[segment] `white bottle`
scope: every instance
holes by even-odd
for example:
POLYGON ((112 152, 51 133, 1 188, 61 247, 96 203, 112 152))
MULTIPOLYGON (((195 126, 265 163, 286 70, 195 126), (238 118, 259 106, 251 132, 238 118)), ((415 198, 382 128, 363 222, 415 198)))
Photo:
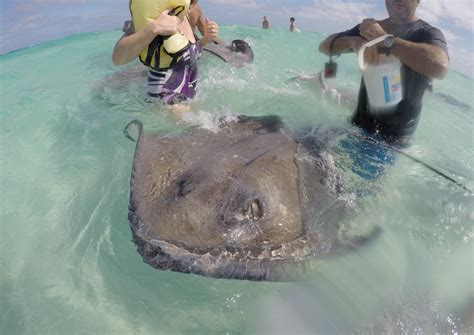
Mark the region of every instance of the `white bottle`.
POLYGON ((379 64, 366 64, 364 61, 364 55, 365 49, 383 41, 387 37, 392 35, 384 35, 365 44, 359 49, 358 57, 359 67, 362 73, 367 91, 371 111, 378 112, 388 112, 394 110, 402 99, 401 72, 400 74, 401 65, 400 61, 394 55, 379 55, 379 64))

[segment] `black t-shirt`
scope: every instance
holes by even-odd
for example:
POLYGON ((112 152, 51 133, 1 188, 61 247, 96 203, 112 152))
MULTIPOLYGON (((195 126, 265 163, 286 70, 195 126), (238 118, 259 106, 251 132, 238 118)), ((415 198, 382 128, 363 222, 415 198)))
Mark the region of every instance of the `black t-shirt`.
MULTIPOLYGON (((363 78, 361 83, 358 100, 358 106, 352 118, 352 122, 356 125, 372 133, 378 132, 389 140, 396 140, 401 137, 412 135, 418 125, 420 113, 422 108, 422 100, 424 92, 431 84, 431 79, 414 71, 402 63, 401 75, 403 95, 403 99, 399 104, 395 111, 383 114, 371 113, 365 84, 363 78)), ((408 27, 405 32, 397 37, 412 42, 429 44, 440 47, 448 54, 447 44, 443 34, 438 28, 434 27, 422 20, 418 20, 408 27)), ((339 36, 360 36, 359 25, 353 28, 339 34, 339 36)))

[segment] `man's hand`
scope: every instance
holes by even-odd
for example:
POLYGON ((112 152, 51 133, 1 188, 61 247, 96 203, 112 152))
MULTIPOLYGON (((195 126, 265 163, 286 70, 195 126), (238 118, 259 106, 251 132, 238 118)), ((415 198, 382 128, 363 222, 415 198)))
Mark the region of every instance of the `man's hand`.
MULTIPOLYGON (((376 45, 372 47, 366 48, 364 52, 364 61, 369 64, 377 64, 379 60, 379 53, 376 45)), ((367 40, 358 36, 356 36, 351 38, 351 47, 354 51, 354 52, 358 53, 363 44, 367 43, 367 40)))
POLYGON ((165 10, 161 13, 157 19, 151 22, 144 28, 148 34, 155 36, 160 35, 165 36, 169 36, 174 34, 179 31, 179 27, 181 20, 176 16, 169 15, 169 12, 173 9, 171 8, 165 10))
POLYGON ((366 48, 364 52, 364 61, 369 64, 378 64, 379 60, 379 52, 377 46, 371 46, 373 47, 366 48))
POLYGON ((364 19, 361 24, 359 28, 360 32, 360 35, 368 41, 370 41, 382 36, 386 35, 387 33, 375 19, 364 19))
MULTIPOLYGON (((387 35, 387 33, 382 27, 375 19, 370 18, 368 19, 364 19, 361 24, 359 28, 360 34, 365 40, 370 41, 382 36, 387 35)), ((364 59, 366 63, 373 64, 377 64, 379 61, 379 52, 377 46, 373 46, 366 49, 364 53, 364 59)))

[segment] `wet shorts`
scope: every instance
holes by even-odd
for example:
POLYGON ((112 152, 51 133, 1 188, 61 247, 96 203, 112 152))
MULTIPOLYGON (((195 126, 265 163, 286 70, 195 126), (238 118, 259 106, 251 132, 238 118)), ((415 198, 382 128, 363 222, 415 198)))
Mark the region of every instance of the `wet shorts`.
POLYGON ((201 50, 197 44, 191 44, 189 48, 183 53, 181 57, 176 63, 172 64, 170 68, 157 71, 150 68, 148 74, 148 97, 157 98, 166 104, 174 104, 191 99, 195 96, 198 82, 198 76, 197 61, 201 54, 201 50))

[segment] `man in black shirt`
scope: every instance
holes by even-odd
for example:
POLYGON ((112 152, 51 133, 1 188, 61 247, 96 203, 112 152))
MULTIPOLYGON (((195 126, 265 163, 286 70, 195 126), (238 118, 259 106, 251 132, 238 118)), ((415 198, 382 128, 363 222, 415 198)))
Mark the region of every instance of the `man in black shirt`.
POLYGON ((352 29, 336 34, 331 35, 320 44, 319 50, 327 55, 359 50, 362 45, 367 42, 388 34, 395 36, 385 43, 385 49, 376 46, 366 49, 365 58, 369 64, 377 64, 380 52, 393 55, 399 59, 402 64, 401 74, 403 98, 395 110, 383 113, 372 111, 368 102, 367 91, 363 79, 360 88, 357 107, 351 122, 370 133, 379 134, 388 142, 403 144, 409 139, 414 132, 418 124, 422 107, 422 99, 424 92, 431 84, 432 78, 441 79, 446 75, 449 61, 446 41, 441 31, 415 16, 415 12, 420 0, 385 0, 389 17, 380 21, 370 18, 364 20, 352 29))

